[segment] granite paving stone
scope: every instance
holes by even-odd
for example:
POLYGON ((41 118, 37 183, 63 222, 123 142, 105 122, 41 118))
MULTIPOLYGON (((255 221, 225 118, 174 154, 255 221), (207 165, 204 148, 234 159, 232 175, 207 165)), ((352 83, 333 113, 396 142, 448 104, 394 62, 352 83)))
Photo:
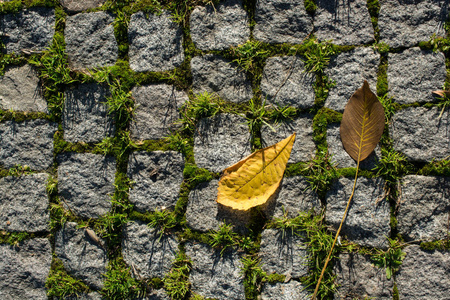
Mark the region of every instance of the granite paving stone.
POLYGON ((59 165, 58 170, 58 188, 59 194, 63 201, 64 207, 76 215, 83 218, 97 218, 107 213, 111 210, 111 197, 114 192, 114 184, 116 168, 116 161, 114 157, 87 153, 63 153, 58 156, 57 159, 59 165))
POLYGON ((261 294, 261 300, 271 300, 275 299, 280 300, 307 300, 311 299, 311 293, 304 289, 307 287, 303 285, 299 282, 291 280, 287 283, 266 283, 263 288, 261 294))
POLYGON ((424 51, 419 48, 410 48, 398 53, 388 53, 388 63, 387 74, 389 90, 388 95, 394 98, 395 102, 402 104, 411 104, 415 102, 428 102, 435 101, 431 91, 441 90, 446 79, 447 73, 445 65, 445 58, 442 52, 424 51))
POLYGON ((449 134, 450 129, 449 114, 449 109, 445 110, 440 118, 441 109, 436 107, 431 108, 419 107, 409 107, 398 112, 392 117, 391 122, 390 132, 393 143, 394 149, 404 154, 408 160, 425 162, 433 159, 440 160, 450 156, 450 138, 449 134))
MULTIPOLYGON (((368 247, 374 247, 382 249, 386 249, 390 246, 387 239, 390 235, 390 208, 385 196, 384 187, 385 183, 382 178, 372 178, 358 177, 357 183, 351 205, 341 231, 341 236, 346 236, 349 241, 368 247)), ((353 184, 353 179, 347 178, 338 178, 332 185, 326 196, 327 209, 326 210, 326 220, 336 231, 339 226, 352 190, 353 184)))
POLYGON ((145 71, 157 72, 170 70, 180 66, 184 59, 184 52, 182 44, 182 30, 180 26, 172 20, 172 16, 168 12, 164 12, 159 15, 149 14, 147 17, 143 12, 139 12, 132 15, 130 21, 128 31, 129 53, 130 68, 134 71, 139 72, 147 72, 145 71))
POLYGON ((357 48, 351 51, 341 53, 331 59, 328 67, 325 71, 327 76, 336 83, 334 87, 331 88, 325 103, 325 107, 335 110, 342 113, 348 101, 355 91, 363 85, 364 80, 367 80, 373 92, 376 93, 376 88, 378 68, 380 61, 380 55, 371 48, 357 48))
POLYGON ((256 2, 255 19, 256 23, 253 32, 255 39, 267 43, 276 44, 285 43, 298 44, 302 43, 313 30, 313 24, 312 17, 305 11, 304 0, 262 0, 256 2))
POLYGON ((76 0, 59 0, 60 4, 69 12, 79 12, 84 11, 88 9, 93 9, 101 6, 107 1, 105 0, 86 0, 82 1, 76 0))
POLYGON ((80 70, 88 68, 95 68, 109 66, 113 66, 118 58, 118 46, 115 38, 113 25, 114 21, 114 16, 110 13, 103 11, 91 13, 80 13, 66 18, 65 35, 66 47, 66 51, 68 58, 70 67, 76 70, 80 70))
POLYGON ((50 243, 47 239, 37 238, 39 239, 32 239, 22 242, 17 246, 13 246, 5 244, 0 244, 0 252, 2 255, 2 259, 0 259, 0 298, 5 300, 24 299, 29 299, 44 300, 48 299, 46 292, 45 284, 50 270, 52 259, 52 251, 50 243))
POLYGON ((404 249, 406 256, 396 276, 396 282, 400 299, 417 300, 425 299, 436 300, 449 300, 448 285, 450 281, 450 252, 446 251, 440 251, 436 250, 431 252, 423 251, 418 245, 413 245, 404 249))
POLYGON ((160 210, 174 207, 179 197, 180 187, 183 180, 184 159, 181 153, 170 151, 155 151, 153 152, 134 152, 130 157, 127 174, 134 183, 130 191, 129 196, 130 202, 134 204, 136 209, 141 212, 160 210))
POLYGON ((1 30, 7 36, 2 36, 2 40, 5 46, 4 51, 8 54, 15 53, 20 55, 22 52, 27 53, 31 51, 35 51, 39 52, 44 50, 51 45, 55 30, 55 12, 53 8, 37 7, 20 11, 16 14, 7 14, 1 17, 0 18, 1 30))
POLYGON ((313 107, 315 99, 314 86, 316 78, 315 74, 311 73, 306 73, 303 62, 301 57, 297 56, 286 56, 282 57, 272 57, 267 59, 263 72, 261 83, 261 91, 268 104, 283 106, 291 106, 303 109, 313 107))
POLYGON ((57 124, 41 119, 35 119, 22 122, 10 121, 6 121, 0 124, 0 164, 5 168, 11 168, 18 164, 23 166, 27 165, 34 170, 43 170, 49 168, 53 162, 53 136, 57 129, 57 124))
POLYGON ((122 248, 122 254, 127 265, 131 267, 132 273, 136 272, 138 274, 132 274, 137 278, 152 278, 157 277, 162 278, 170 271, 171 265, 175 258, 178 251, 178 245, 174 235, 165 233, 160 233, 158 229, 149 227, 148 225, 140 222, 128 222, 124 227, 123 231, 122 248))
POLYGON ((207 92, 211 94, 216 94, 223 99, 232 102, 237 103, 249 101, 253 96, 251 84, 246 75, 243 69, 229 60, 210 54, 203 56, 198 56, 191 59, 191 69, 193 80, 193 92, 197 94, 207 92))
POLYGON ((353 0, 347 1, 331 0, 318 0, 316 12, 314 18, 314 33, 320 41, 332 40, 333 44, 342 45, 354 45, 369 44, 375 40, 373 27, 366 0, 353 0))
POLYGON ((206 298, 237 300, 245 299, 243 280, 241 269, 243 266, 240 260, 241 256, 234 251, 224 251, 222 256, 218 250, 214 251, 210 246, 204 244, 188 242, 185 247, 186 253, 192 260, 192 268, 190 274, 190 279, 192 291, 206 298))
POLYGON ((88 228, 77 228, 77 224, 73 222, 66 222, 61 230, 58 231, 55 236, 55 254, 62 262, 68 273, 84 282, 89 286, 97 290, 103 287, 108 260, 106 250, 106 244, 104 240, 98 237, 94 232, 96 240, 88 234, 87 230, 93 231, 88 228))
POLYGON ((302 161, 309 161, 314 157, 315 151, 315 144, 313 138, 313 116, 309 114, 302 114, 297 118, 291 121, 284 122, 277 126, 275 125, 271 126, 277 131, 274 132, 268 125, 263 125, 261 132, 262 141, 264 147, 272 145, 279 142, 296 132, 296 139, 293 146, 288 163, 296 163, 302 161))
POLYGON ((334 270, 336 277, 335 283, 338 284, 337 293, 334 295, 340 299, 350 300, 357 299, 368 299, 391 300, 393 297, 393 279, 389 280, 387 279, 385 269, 376 267, 372 262, 369 257, 354 252, 352 253, 341 253, 335 263, 334 270))
POLYGON ((444 177, 430 176, 406 175, 402 180, 400 205, 397 216, 399 232, 406 241, 417 240, 433 240, 444 239, 448 237, 449 227, 450 201, 450 177, 444 177))
POLYGON ((380 3, 380 9, 378 19, 378 25, 380 32, 380 42, 387 43, 391 48, 404 47, 410 47, 415 45, 422 41, 428 41, 434 34, 437 36, 445 36, 444 24, 448 16, 448 2, 439 0, 418 0, 414 1, 396 0, 385 0, 380 3))
POLYGON ((307 275, 308 269, 308 253, 306 247, 305 238, 288 229, 284 231, 275 229, 265 229, 261 235, 260 257, 261 259, 262 269, 269 274, 275 273, 287 276, 287 278, 299 278, 307 275))
POLYGON ((244 118, 240 116, 229 114, 219 114, 213 117, 205 118, 200 120, 194 135, 194 155, 195 161, 198 167, 207 169, 213 172, 219 172, 244 158, 250 154, 250 134, 244 118))
MULTIPOLYGON (((327 141, 329 154, 331 155, 331 162, 336 163, 338 168, 356 168, 357 164, 356 161, 351 158, 345 150, 342 143, 340 135, 340 123, 332 123, 327 126, 327 141)), ((363 169, 370 170, 374 169, 381 158, 381 150, 379 145, 377 145, 372 153, 364 160, 360 162, 360 168, 363 169)))
POLYGON ((48 175, 44 173, 39 174, 33 174, 24 176, 16 177, 11 176, 0 178, 0 229, 12 232, 26 231, 29 232, 37 232, 48 231, 49 227, 50 215, 47 209, 49 202, 48 196, 46 190, 48 175))
POLYGON ((241 0, 227 0, 215 6, 211 5, 203 6, 197 6, 192 12, 190 16, 190 27, 191 37, 196 47, 204 51, 213 50, 225 50, 231 47, 235 47, 246 42, 250 36, 250 28, 248 22, 248 17, 246 12, 243 7, 241 0))
POLYGON ((178 90, 173 86, 165 84, 153 84, 151 85, 140 86, 132 89, 132 94, 135 101, 135 114, 131 126, 131 134, 132 138, 139 140, 159 139, 168 136, 171 132, 180 126, 175 123, 180 117, 179 110, 184 103, 189 100, 186 93, 178 90))
POLYGON ((305 177, 301 176, 295 176, 293 177, 284 177, 280 185, 280 188, 269 207, 270 217, 277 218, 281 218, 285 216, 288 218, 295 218, 302 212, 308 212, 312 210, 317 213, 320 213, 321 204, 317 194, 315 191, 311 190, 310 185, 305 177))
POLYGON ((38 75, 35 69, 27 64, 20 67, 7 67, 5 74, 0 79, 0 109, 18 111, 48 112, 47 103, 42 94, 41 85, 38 75))
POLYGON ((113 115, 108 113, 107 97, 111 95, 108 89, 98 84, 91 83, 89 84, 81 84, 74 88, 66 90, 64 94, 65 98, 62 119, 62 125, 64 132, 64 140, 72 143, 81 142, 89 143, 90 142, 100 142, 103 138, 113 136, 115 129, 113 115))

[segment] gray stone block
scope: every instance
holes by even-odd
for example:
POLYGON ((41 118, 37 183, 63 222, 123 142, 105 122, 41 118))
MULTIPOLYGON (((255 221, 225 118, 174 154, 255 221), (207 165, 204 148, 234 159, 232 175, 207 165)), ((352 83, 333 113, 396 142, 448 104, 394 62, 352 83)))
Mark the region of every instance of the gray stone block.
POLYGON ((77 228, 77 224, 73 222, 66 222, 63 228, 56 233, 55 238, 55 254, 62 262, 69 274, 84 281, 86 284, 95 289, 101 289, 103 286, 104 276, 108 262, 104 240, 96 236, 97 240, 94 240, 87 232, 85 228, 77 228))
POLYGON ((256 23, 253 32, 255 39, 268 43, 285 43, 298 44, 302 43, 313 30, 313 22, 311 16, 309 16, 304 7, 304 0, 265 0, 256 2, 255 19, 256 23))
POLYGON ((162 278, 171 270, 171 265, 175 258, 178 251, 178 245, 175 237, 171 234, 161 234, 158 229, 152 228, 145 224, 138 222, 129 222, 123 227, 122 253, 125 261, 131 268, 132 272, 137 279, 146 278, 152 278, 157 277, 162 278))
POLYGON ((428 41, 434 33, 437 36, 446 36, 443 26, 448 16, 448 3, 437 0, 420 0, 416 1, 408 0, 386 0, 381 2, 378 20, 378 24, 380 32, 380 41, 389 44, 389 46, 394 48, 401 47, 411 47, 421 41, 428 41))
MULTIPOLYGON (((327 130, 327 141, 329 154, 331 155, 331 162, 336 163, 338 168, 356 168, 357 162, 351 158, 345 150, 342 143, 340 135, 340 123, 334 123, 328 125, 327 130)), ((360 168, 363 169, 370 170, 374 169, 381 158, 381 150, 379 145, 377 145, 372 153, 364 160, 360 162, 360 168)))
POLYGON ((23 165, 28 165, 31 169, 42 170, 49 168, 53 162, 53 136, 57 129, 57 124, 40 119, 35 119, 18 123, 14 121, 7 121, 0 124, 0 163, 5 168, 11 168, 18 164, 23 165))
POLYGON ((341 45, 355 45, 368 44, 374 41, 374 31, 366 0, 353 0, 349 1, 329 0, 317 0, 317 8, 314 19, 315 34, 320 41, 331 40, 334 44, 341 45))
POLYGON ((0 22, 2 25, 2 31, 6 36, 1 37, 5 46, 4 50, 8 54, 14 53, 18 54, 22 54, 21 51, 27 52, 32 51, 43 51, 51 45, 54 34, 55 18, 55 13, 53 8, 37 7, 21 11, 16 14, 8 14, 1 17, 0 22))
POLYGON ((182 28, 170 18, 173 17, 167 12, 157 15, 149 14, 147 17, 143 12, 139 12, 132 15, 130 21, 128 31, 129 53, 130 68, 137 72, 144 72, 148 71, 157 72, 170 70, 180 66, 184 59, 184 52, 182 44, 182 28))
POLYGON ((264 147, 272 145, 279 142, 296 132, 296 139, 292 148, 290 157, 288 161, 290 163, 296 163, 302 161, 309 161, 315 156, 315 144, 313 138, 313 116, 308 114, 302 114, 296 119, 291 121, 285 122, 273 127, 276 131, 274 132, 268 125, 263 125, 261 132, 262 141, 264 147))
POLYGON ((380 55, 371 48, 357 48, 349 52, 341 53, 331 59, 328 67, 324 72, 336 83, 335 87, 331 88, 325 103, 325 107, 335 110, 342 113, 348 101, 355 91, 363 85, 364 80, 367 80, 371 88, 372 92, 376 93, 377 73, 380 60, 380 55))
POLYGON ((18 111, 48 112, 46 100, 43 98, 40 81, 37 72, 29 65, 25 65, 20 67, 13 67, 7 68, 5 75, 0 78, 0 109, 18 111))
POLYGON ((33 232, 48 231, 49 227, 50 215, 47 209, 49 205, 49 201, 46 189, 48 174, 41 173, 18 177, 11 176, 0 179, 0 229, 12 232, 24 231, 33 232))
POLYGON ((410 104, 416 102, 430 102, 435 100, 431 91, 442 89, 447 75, 445 64, 445 58, 443 53, 428 51, 424 51, 419 48, 411 48, 398 53, 388 53, 388 63, 387 74, 389 89, 389 97, 393 97, 396 102, 402 104, 410 104))
POLYGON ((219 114, 214 117, 206 118, 200 120, 194 135, 194 156, 197 166, 208 169, 213 172, 220 172, 224 169, 236 163, 250 154, 250 135, 245 119, 239 116, 230 114, 219 114))
POLYGON ((429 252, 421 250, 419 246, 413 245, 405 249, 406 255, 405 259, 400 267, 396 277, 396 282, 400 299, 417 300, 427 299, 428 300, 446 300, 450 299, 449 295, 450 269, 450 252, 446 251, 437 251, 429 252))
POLYGON ((118 57, 118 46, 115 38, 113 25, 114 19, 113 15, 104 11, 90 13, 82 13, 67 17, 66 22, 65 30, 66 52, 68 56, 70 67, 76 70, 80 70, 88 68, 96 68, 114 65, 118 57))
POLYGON ((192 58, 191 63, 191 69, 193 80, 193 92, 197 94, 206 92, 216 94, 223 99, 229 101, 237 103, 249 101, 253 96, 251 84, 249 80, 247 80, 244 70, 237 65, 229 60, 213 55, 204 55, 206 56, 192 58))
POLYGON ((432 240, 445 239, 448 235, 449 228, 450 196, 450 177, 421 176, 409 175, 403 178, 402 183, 400 204, 397 217, 399 234, 402 234, 403 238, 408 241, 415 240, 432 240))
POLYGON ((320 213, 321 204, 316 192, 311 190, 310 185, 307 181, 307 179, 301 176, 295 176, 293 177, 284 177, 280 185, 279 190, 271 203, 269 205, 269 217, 277 218, 281 218, 285 216, 289 218, 294 218, 298 216, 300 212, 308 212, 313 209, 316 213, 320 213))
POLYGON ((88 9, 93 9, 101 6, 107 1, 105 0, 86 0, 82 1, 76 0, 59 0, 60 4, 69 12, 79 12, 84 11, 88 9))
POLYGON ((65 208, 69 210, 76 215, 83 218, 97 218, 107 213, 111 210, 111 197, 114 192, 114 181, 116 169, 116 162, 114 157, 100 155, 87 153, 65 153, 58 156, 57 160, 59 164, 58 171, 58 191, 65 208))
POLYGON ((305 239, 288 229, 284 231, 273 229, 267 229, 262 232, 261 237, 260 255, 261 259, 262 269, 269 274, 275 273, 284 275, 288 278, 299 278, 307 275, 308 269, 308 253, 306 247, 305 239))
MULTIPOLYGON (((385 198, 384 185, 384 180, 380 178, 372 178, 358 177, 353 198, 345 221, 342 228, 340 236, 346 236, 348 240, 363 246, 386 249, 390 246, 387 239, 390 235, 390 210, 388 202, 385 198)), ((353 179, 345 178, 341 178, 332 184, 331 188, 326 195, 327 208, 325 214, 327 223, 337 230, 344 214, 345 209, 353 187, 353 179)))
POLYGON ((0 252, 2 255, 0 262, 0 298, 5 300, 26 299, 47 300, 45 284, 49 273, 52 260, 52 251, 50 243, 47 239, 32 239, 20 243, 18 247, 4 244, 0 244, 0 252))
POLYGON ((338 286, 335 296, 336 299, 344 299, 348 300, 359 299, 368 299, 391 300, 393 297, 393 280, 387 280, 385 269, 381 269, 373 265, 369 257, 361 255, 356 252, 346 254, 342 252, 339 256, 339 260, 336 260, 334 271, 337 275, 335 282, 338 286))
POLYGON ((164 138, 179 127, 175 122, 180 118, 179 108, 189 99, 185 92, 176 90, 174 86, 163 84, 154 84, 152 85, 141 86, 133 88, 132 92, 136 108, 134 118, 131 125, 131 135, 134 139, 143 140, 164 138))
POLYGON ((184 160, 182 154, 174 151, 155 151, 153 152, 135 152, 130 157, 127 174, 135 183, 130 191, 129 196, 130 202, 134 204, 136 209, 142 212, 160 210, 174 207, 178 199, 181 184, 183 180, 184 160))
POLYGON ((93 83, 89 84, 82 84, 74 88, 65 91, 65 99, 62 118, 62 124, 64 132, 64 139, 69 142, 73 143, 80 142, 100 142, 103 138, 113 136, 115 129, 113 116, 108 113, 108 107, 106 103, 107 99, 110 95, 109 90, 98 84, 93 83))
POLYGON ((267 104, 277 104, 281 106, 291 106, 303 109, 312 107, 314 105, 315 95, 313 86, 316 79, 315 74, 305 72, 304 64, 301 58, 297 56, 285 56, 283 57, 272 57, 267 59, 263 72, 261 83, 261 90, 262 94, 267 100, 267 104))
POLYGON ((236 300, 240 300, 245 299, 245 295, 243 283, 243 277, 241 272, 242 264, 240 260, 241 257, 234 251, 225 251, 222 256, 219 251, 215 251, 205 244, 195 244, 188 242, 185 247, 186 253, 192 260, 192 268, 190 274, 190 279, 192 292, 199 294, 206 298, 210 298, 236 300))
POLYGON ((419 107, 410 107, 396 113, 391 120, 390 134, 393 141, 394 150, 401 152, 406 156, 408 160, 419 161, 425 162, 434 159, 440 160, 450 156, 450 138, 448 132, 450 131, 449 110, 447 109, 439 119, 441 109, 436 107, 431 108, 419 107))
POLYGON ((202 50, 224 50, 231 47, 235 47, 246 42, 250 36, 250 28, 248 22, 248 16, 242 5, 242 0, 227 0, 216 6, 211 5, 195 7, 190 16, 190 27, 191 37, 196 47, 202 50))
POLYGON ((280 300, 308 300, 312 298, 309 291, 305 290, 306 286, 303 285, 299 282, 292 280, 287 283, 266 283, 263 288, 261 294, 261 300, 271 300, 275 299, 280 300))

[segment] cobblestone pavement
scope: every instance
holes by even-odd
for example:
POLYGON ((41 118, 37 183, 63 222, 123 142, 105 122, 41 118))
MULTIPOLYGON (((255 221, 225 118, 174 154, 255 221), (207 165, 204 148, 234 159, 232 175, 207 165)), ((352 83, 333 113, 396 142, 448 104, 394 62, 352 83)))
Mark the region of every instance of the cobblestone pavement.
POLYGON ((317 273, 311 232, 279 225, 294 224, 301 212, 324 217, 327 235, 334 235, 351 191, 356 164, 346 153, 340 141, 339 124, 348 99, 366 79, 385 105, 387 120, 382 141, 362 165, 353 202, 342 230, 339 249, 328 276, 335 275, 335 290, 323 293, 329 299, 367 299, 450 300, 450 101, 433 96, 432 91, 450 87, 449 0, 211 0, 135 1, 83 1, 63 0, 34 1, 0 0, 1 61, 0 70, 0 299, 271 299, 310 299, 313 288, 307 281, 317 273), (221 171, 258 149, 275 143, 296 131, 297 137, 280 190, 266 205, 249 211, 236 211, 215 202, 221 171), (389 258, 385 265, 379 263, 380 256, 389 258), (222 239, 231 238, 227 248, 222 239), (394 268, 395 259, 403 262, 394 268))

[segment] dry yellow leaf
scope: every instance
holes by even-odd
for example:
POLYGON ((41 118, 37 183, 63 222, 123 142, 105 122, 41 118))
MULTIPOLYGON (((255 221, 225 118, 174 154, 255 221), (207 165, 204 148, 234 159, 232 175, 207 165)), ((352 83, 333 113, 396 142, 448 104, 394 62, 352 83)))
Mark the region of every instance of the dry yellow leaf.
POLYGON ((247 210, 253 207, 266 203, 269 198, 275 193, 283 177, 284 173, 295 139, 295 133, 276 144, 257 151, 235 164, 224 170, 224 174, 219 181, 217 202, 223 205, 239 210, 247 210))

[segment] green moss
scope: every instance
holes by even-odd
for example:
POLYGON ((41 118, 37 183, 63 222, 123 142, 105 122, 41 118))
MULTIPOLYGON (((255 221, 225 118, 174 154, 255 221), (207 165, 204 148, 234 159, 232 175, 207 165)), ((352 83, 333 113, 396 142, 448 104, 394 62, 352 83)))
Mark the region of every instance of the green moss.
POLYGON ((286 277, 285 275, 275 274, 277 273, 273 273, 267 276, 267 282, 271 283, 284 282, 286 277))
POLYGON ((14 1, 4 2, 0 3, 0 14, 7 14, 16 13, 20 11, 23 7, 22 1, 18 0, 12 0, 14 1))
POLYGON ((173 262, 171 271, 164 277, 163 281, 166 292, 172 299, 184 299, 189 292, 190 288, 189 275, 192 263, 188 257, 182 252, 179 252, 174 262, 173 262))
POLYGON ((379 0, 368 0, 367 3, 367 5, 371 19, 374 30, 375 38, 376 41, 379 41, 379 32, 378 21, 380 6, 379 0))
POLYGON ((311 15, 315 15, 314 14, 317 8, 317 6, 315 2, 315 0, 305 0, 304 3, 305 8, 307 12, 311 15))
POLYGON ((421 242, 420 245, 421 249, 428 251, 441 250, 450 250, 450 240, 448 237, 447 239, 429 242, 421 242))
POLYGON ((81 280, 71 277, 64 268, 62 261, 54 257, 52 263, 49 275, 46 282, 47 295, 51 297, 66 298, 64 297, 73 296, 82 293, 88 293, 89 289, 81 280))
POLYGON ((383 54, 385 55, 381 55, 380 65, 379 66, 378 71, 377 92, 378 96, 382 97, 382 96, 386 95, 388 91, 387 70, 388 66, 388 62, 387 55, 383 54))
POLYGON ((35 234, 31 233, 23 232, 12 232, 0 231, 0 244, 6 244, 4 243, 14 246, 19 246, 20 243, 24 241, 35 237, 35 234))
POLYGON ((106 277, 103 289, 101 290, 101 294, 110 299, 129 299, 135 297, 143 296, 144 292, 144 284, 132 277, 131 272, 131 268, 127 267, 125 263, 121 257, 119 257, 114 260, 110 261, 105 276, 106 277))
POLYGON ((443 176, 450 177, 450 160, 442 160, 440 161, 434 160, 422 167, 418 173, 418 175, 431 176, 443 176))

